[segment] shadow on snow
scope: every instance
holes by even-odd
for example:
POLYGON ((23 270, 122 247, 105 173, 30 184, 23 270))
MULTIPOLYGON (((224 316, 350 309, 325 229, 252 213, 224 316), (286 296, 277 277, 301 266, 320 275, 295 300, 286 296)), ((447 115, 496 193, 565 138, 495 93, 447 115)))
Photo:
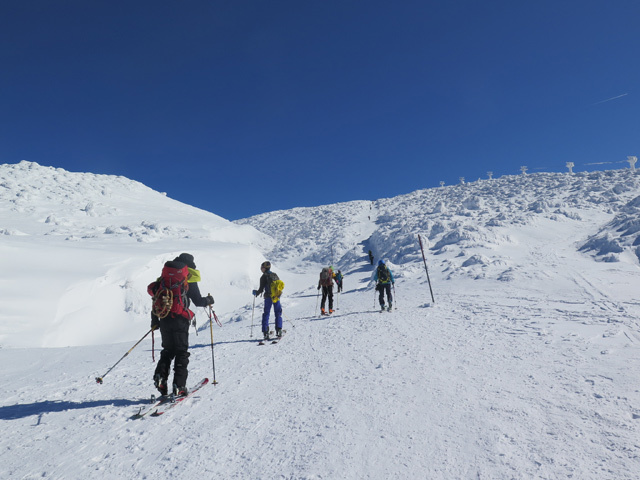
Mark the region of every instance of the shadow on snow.
POLYGON ((69 410, 75 410, 108 406, 126 407, 149 403, 148 398, 139 400, 116 399, 110 400, 101 400, 81 402, 63 401, 45 401, 26 404, 20 404, 0 407, 0 419, 5 420, 14 420, 31 416, 40 416, 47 413, 61 412, 69 410))

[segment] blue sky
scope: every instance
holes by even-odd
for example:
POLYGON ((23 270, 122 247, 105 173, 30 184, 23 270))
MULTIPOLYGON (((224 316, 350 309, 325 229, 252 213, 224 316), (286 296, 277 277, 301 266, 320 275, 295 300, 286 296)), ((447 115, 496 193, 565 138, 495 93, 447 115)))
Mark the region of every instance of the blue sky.
POLYGON ((180 200, 232 220, 272 210, 393 196, 419 189, 468 180, 519 173, 523 164, 531 174, 538 171, 566 171, 565 162, 575 162, 575 171, 625 168, 627 155, 640 155, 640 61, 640 1, 488 1, 268 0, 198 1, 4 0, 0 10, 0 163, 16 163, 24 159, 73 171, 123 175, 180 200))

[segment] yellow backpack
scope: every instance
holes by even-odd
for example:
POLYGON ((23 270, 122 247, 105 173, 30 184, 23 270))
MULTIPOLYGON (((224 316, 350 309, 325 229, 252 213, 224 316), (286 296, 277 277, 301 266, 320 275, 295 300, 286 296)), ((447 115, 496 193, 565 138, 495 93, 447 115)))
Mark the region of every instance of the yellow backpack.
POLYGON ((278 280, 273 281, 271 284, 271 294, 272 302, 275 303, 279 301, 280 297, 281 296, 285 285, 283 281, 278 279, 278 280))

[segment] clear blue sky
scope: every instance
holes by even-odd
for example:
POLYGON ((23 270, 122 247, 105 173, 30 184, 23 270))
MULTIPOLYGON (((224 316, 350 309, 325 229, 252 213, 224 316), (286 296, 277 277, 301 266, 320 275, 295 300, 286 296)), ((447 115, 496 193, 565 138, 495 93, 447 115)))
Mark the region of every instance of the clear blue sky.
POLYGON ((636 0, 515 1, 427 0, 291 0, 173 1, 153 0, 4 0, 0 5, 0 163, 17 163, 22 159, 75 171, 121 175, 232 220, 271 210, 393 196, 422 188, 457 183, 461 175, 468 180, 519 173, 521 164, 530 171, 566 171, 565 162, 574 161, 576 171, 625 167, 627 155, 640 155, 640 3, 636 0))

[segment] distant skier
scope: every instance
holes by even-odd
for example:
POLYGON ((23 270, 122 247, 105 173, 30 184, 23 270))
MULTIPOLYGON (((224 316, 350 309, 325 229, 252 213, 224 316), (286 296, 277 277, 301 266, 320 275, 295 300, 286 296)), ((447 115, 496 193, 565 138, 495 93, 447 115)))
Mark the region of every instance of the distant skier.
POLYGON ((337 287, 337 293, 341 292, 343 288, 343 275, 339 269, 334 275, 337 287))
POLYGON ((333 312, 333 270, 331 266, 329 267, 324 267, 321 271, 317 289, 320 290, 322 287, 321 314, 332 314, 333 312), (325 304, 328 298, 328 306, 329 308, 328 313, 325 310, 325 304))
POLYGON ((202 307, 214 304, 214 298, 210 295, 202 297, 197 283, 201 278, 194 262, 194 257, 187 253, 183 253, 172 261, 165 263, 162 275, 157 281, 150 284, 148 288, 148 293, 155 297, 151 317, 151 329, 160 329, 162 341, 162 350, 153 377, 155 386, 162 395, 168 394, 167 380, 172 361, 174 364, 173 393, 179 396, 187 395, 188 391, 186 385, 188 374, 189 354, 189 328, 195 313, 188 309, 191 301, 197 306, 202 307), (171 300, 167 300, 162 295, 163 291, 170 292, 171 300), (181 283, 174 283, 177 278, 181 283))
POLYGON ((264 340, 269 340, 269 319, 272 305, 275 315, 276 337, 282 337, 282 326, 283 322, 282 315, 282 308, 279 298, 275 299, 272 298, 272 284, 280 279, 278 275, 271 271, 271 265, 269 261, 266 261, 261 264, 261 270, 263 274, 260 280, 260 284, 259 289, 252 292, 254 296, 260 296, 264 291, 264 309, 262 319, 262 329, 264 340))
POLYGON ((371 265, 375 264, 374 263, 374 258, 373 254, 371 250, 370 251, 369 249, 368 254, 370 261, 371 265))
POLYGON ((392 273, 383 260, 379 260, 374 276, 374 281, 377 281, 376 288, 379 293, 379 302, 382 310, 386 309, 385 308, 384 294, 386 291, 389 306, 387 310, 391 311, 393 299, 391 293, 391 285, 396 284, 392 273))

